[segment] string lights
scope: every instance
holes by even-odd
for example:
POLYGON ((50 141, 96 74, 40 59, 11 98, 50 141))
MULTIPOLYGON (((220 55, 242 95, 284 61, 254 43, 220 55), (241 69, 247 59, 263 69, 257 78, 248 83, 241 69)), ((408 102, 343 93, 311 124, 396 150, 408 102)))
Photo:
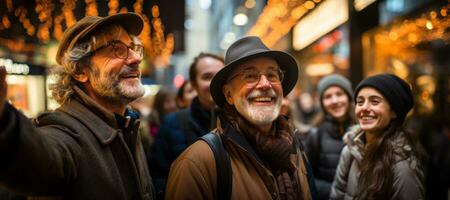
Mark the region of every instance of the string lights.
POLYGON ((249 31, 246 35, 252 35, 259 36, 264 42, 268 47, 273 47, 276 43, 281 38, 288 33, 291 29, 298 21, 302 17, 316 6, 322 1, 320 0, 309 1, 301 0, 269 0, 255 24, 249 31))
MULTIPOLYGON (((67 28, 73 26, 77 20, 75 17, 74 12, 77 4, 77 0, 60 0, 59 3, 61 4, 60 11, 55 10, 56 6, 52 0, 44 0, 36 1, 36 5, 34 9, 39 19, 39 24, 32 24, 30 20, 27 16, 31 10, 27 10, 23 5, 13 9, 13 0, 6 0, 5 3, 8 12, 0 16, 0 31, 7 31, 11 26, 11 20, 8 13, 13 13, 19 20, 29 36, 36 36, 42 44, 49 43, 52 38, 61 41, 63 33, 63 22, 67 28), (49 30, 53 30, 52 34, 49 30)), ((137 0, 133 5, 134 12, 138 13, 144 20, 144 27, 142 32, 139 36, 144 45, 146 55, 145 59, 154 66, 163 68, 169 65, 170 60, 174 47, 174 38, 172 33, 165 35, 164 32, 165 28, 160 17, 158 5, 154 5, 150 8, 151 18, 149 18, 143 11, 144 0, 137 0)), ((36 51, 37 45, 31 44, 27 44, 23 38, 13 40, 4 38, 0 38, 0 44, 5 47, 16 53, 23 53, 36 51)), ((110 0, 108 3, 108 15, 127 12, 129 10, 124 6, 120 7, 120 0, 110 0)), ((96 0, 84 0, 85 6, 85 16, 98 16, 99 12, 96 0)))
POLYGON ((420 17, 413 19, 407 19, 394 21, 390 26, 377 28, 369 33, 368 35, 372 35, 374 41, 376 52, 380 54, 380 56, 390 56, 398 58, 402 60, 412 62, 417 59, 417 55, 420 55, 421 48, 417 48, 418 45, 428 43, 437 40, 439 40, 448 44, 450 41, 450 36, 447 31, 450 27, 450 19, 447 12, 450 7, 450 4, 446 5, 436 10, 430 11, 421 15, 420 17))

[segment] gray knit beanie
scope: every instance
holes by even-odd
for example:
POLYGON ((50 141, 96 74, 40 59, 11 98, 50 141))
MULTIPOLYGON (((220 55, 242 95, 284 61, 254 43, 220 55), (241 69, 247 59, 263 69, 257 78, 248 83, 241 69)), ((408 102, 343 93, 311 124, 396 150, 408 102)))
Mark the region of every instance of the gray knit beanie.
POLYGON ((350 81, 348 79, 341 75, 337 74, 333 74, 324 77, 320 80, 317 87, 318 91, 318 95, 319 93, 321 100, 323 95, 323 94, 328 87, 333 86, 337 86, 343 89, 347 94, 350 99, 352 99, 353 94, 352 85, 350 81))

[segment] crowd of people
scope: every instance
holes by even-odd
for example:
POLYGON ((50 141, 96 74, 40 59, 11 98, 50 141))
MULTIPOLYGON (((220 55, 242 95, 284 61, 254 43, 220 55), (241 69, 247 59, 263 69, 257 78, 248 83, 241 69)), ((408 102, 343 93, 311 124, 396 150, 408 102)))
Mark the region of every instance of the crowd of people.
POLYGON ((249 36, 238 39, 228 48, 224 57, 210 53, 200 53, 189 66, 189 78, 177 91, 169 87, 162 87, 154 97, 145 97, 138 66, 143 59, 143 45, 137 37, 143 29, 143 20, 138 14, 122 13, 104 17, 87 16, 65 31, 56 58, 59 66, 52 70, 58 81, 51 87, 53 98, 62 105, 55 110, 43 113, 34 119, 29 119, 7 101, 6 69, 0 66, 0 199, 52 198, 63 199, 402 199, 426 199, 426 177, 428 157, 417 136, 404 127, 408 113, 414 106, 414 97, 410 86, 406 81, 393 74, 380 74, 368 77, 354 87, 346 76, 332 74, 321 78, 314 93, 303 92, 295 96, 289 96, 298 83, 299 66, 293 57, 286 52, 269 49, 257 36, 249 36))

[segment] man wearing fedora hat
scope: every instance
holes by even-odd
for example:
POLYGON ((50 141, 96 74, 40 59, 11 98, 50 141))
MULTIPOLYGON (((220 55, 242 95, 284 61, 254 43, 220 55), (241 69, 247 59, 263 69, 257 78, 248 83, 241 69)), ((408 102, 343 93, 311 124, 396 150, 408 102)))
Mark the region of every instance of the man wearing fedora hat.
POLYGON ((137 37, 143 28, 143 20, 139 15, 132 13, 123 13, 105 17, 87 16, 65 31, 58 50, 56 59, 59 65, 54 72, 56 83, 51 86, 53 98, 62 105, 55 111, 44 113, 31 122, 10 104, 5 102, 6 84, 5 78, 6 74, 5 68, 0 67, 0 152, 0 186, 14 192, 31 196, 51 196, 60 199, 154 199, 154 193, 141 141, 137 132, 139 125, 138 115, 126 107, 129 103, 143 95, 144 91, 140 81, 140 72, 138 68, 143 56, 143 46, 137 37))
POLYGON ((166 194, 168 199, 209 199, 222 198, 220 192, 223 186, 230 184, 229 198, 234 199, 312 199, 313 180, 300 142, 295 140, 293 127, 284 116, 279 116, 282 98, 290 92, 296 84, 298 76, 298 68, 295 59, 285 52, 268 49, 258 37, 251 36, 242 38, 232 44, 226 52, 225 67, 218 72, 211 82, 211 93, 215 102, 223 110, 219 116, 217 127, 211 134, 215 134, 221 140, 222 146, 229 158, 228 164, 231 169, 229 183, 221 184, 222 176, 228 176, 216 168, 216 163, 223 158, 215 157, 217 150, 213 149, 203 140, 199 140, 183 152, 171 166, 166 194))

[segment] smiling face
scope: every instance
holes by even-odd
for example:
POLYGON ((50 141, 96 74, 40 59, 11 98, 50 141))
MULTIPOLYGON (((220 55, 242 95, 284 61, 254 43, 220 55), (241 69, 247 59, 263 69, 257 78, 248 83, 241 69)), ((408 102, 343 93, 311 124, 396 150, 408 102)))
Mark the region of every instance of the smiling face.
POLYGON ((342 122, 346 119, 350 104, 349 98, 348 96, 342 88, 337 86, 329 86, 324 92, 322 96, 322 104, 326 113, 330 115, 335 119, 342 122))
MULTIPOLYGON (((138 66, 142 60, 142 56, 132 50, 128 49, 128 58, 120 58, 115 55, 116 47, 113 45, 109 45, 97 51, 91 56, 90 61, 89 84, 87 88, 89 90, 97 96, 114 101, 123 101, 128 103, 140 97, 144 94, 144 90, 140 80, 141 75, 138 66)), ((117 38, 111 39, 110 40, 118 43, 122 43, 128 46, 132 45, 133 41, 124 29, 120 28, 121 31, 118 33, 117 38)))
POLYGON ((364 130, 367 134, 378 135, 382 131, 388 126, 392 119, 396 118, 396 115, 391 108, 389 103, 382 94, 375 89, 371 87, 364 87, 358 92, 356 99, 356 105, 355 114, 362 130, 364 130))
POLYGON ((261 131, 266 132, 270 131, 273 122, 279 115, 283 96, 283 92, 281 83, 274 82, 275 79, 270 75, 272 71, 276 71, 280 68, 274 59, 265 57, 259 57, 247 61, 243 63, 232 73, 230 77, 234 77, 224 87, 223 92, 229 105, 234 105, 237 111, 246 119, 258 127, 261 131), (245 81, 248 70, 254 71, 255 70, 259 72, 259 81, 256 83, 249 83, 245 81))
POLYGON ((198 98, 200 103, 204 108, 209 110, 213 108, 215 104, 212 98, 210 91, 210 84, 213 78, 217 72, 221 70, 224 66, 223 62, 215 58, 211 57, 202 57, 198 62, 196 66, 196 72, 195 82, 191 82, 192 86, 196 90, 198 98))

